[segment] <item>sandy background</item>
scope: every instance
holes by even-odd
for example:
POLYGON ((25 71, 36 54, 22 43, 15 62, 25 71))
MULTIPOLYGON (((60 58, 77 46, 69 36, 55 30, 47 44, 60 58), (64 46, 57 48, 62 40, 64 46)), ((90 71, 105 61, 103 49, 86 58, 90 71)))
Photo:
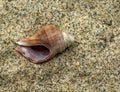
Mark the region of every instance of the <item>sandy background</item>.
POLYGON ((120 0, 0 0, 0 92, 120 92, 120 0), (15 51, 16 44, 13 43, 17 41, 22 37, 30 36, 43 26, 48 24, 52 24, 58 26, 62 30, 71 34, 75 37, 76 42, 70 47, 62 54, 57 55, 56 57, 48 62, 41 65, 36 65, 30 62, 25 58, 15 51))

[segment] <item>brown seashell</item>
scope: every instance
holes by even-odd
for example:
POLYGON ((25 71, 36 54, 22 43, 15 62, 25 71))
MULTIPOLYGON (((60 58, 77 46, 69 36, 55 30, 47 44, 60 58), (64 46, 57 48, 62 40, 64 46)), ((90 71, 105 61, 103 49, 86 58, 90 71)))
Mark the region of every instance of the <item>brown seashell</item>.
POLYGON ((49 26, 46 26, 42 28, 36 33, 33 36, 26 38, 21 39, 18 43, 17 41, 18 47, 17 45, 16 50, 26 57, 26 58, 30 59, 31 62, 38 64, 38 63, 42 63, 49 60, 54 57, 57 53, 61 53, 63 51, 69 46, 70 46, 74 39, 73 37, 69 35, 64 32, 61 31, 56 27, 52 25, 47 25, 49 26))

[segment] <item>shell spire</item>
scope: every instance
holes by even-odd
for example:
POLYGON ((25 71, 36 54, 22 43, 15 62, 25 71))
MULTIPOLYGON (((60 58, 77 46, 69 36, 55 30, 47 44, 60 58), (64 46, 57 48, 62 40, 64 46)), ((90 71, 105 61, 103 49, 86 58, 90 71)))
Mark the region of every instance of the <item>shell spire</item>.
POLYGON ((16 42, 18 45, 16 48, 16 50, 28 59, 30 59, 30 61, 37 64, 45 62, 49 60, 54 57, 57 53, 61 53, 63 51, 73 43, 74 39, 72 36, 66 33, 61 31, 55 26, 51 25, 48 25, 42 28, 36 33, 32 36, 27 38, 22 38, 20 41, 16 42))

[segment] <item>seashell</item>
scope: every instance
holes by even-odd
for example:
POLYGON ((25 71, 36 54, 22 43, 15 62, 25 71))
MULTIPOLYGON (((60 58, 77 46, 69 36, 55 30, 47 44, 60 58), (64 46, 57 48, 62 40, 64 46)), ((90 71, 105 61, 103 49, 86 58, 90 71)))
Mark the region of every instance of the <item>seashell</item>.
POLYGON ((51 59, 58 53, 62 53, 67 47, 71 45, 74 40, 74 39, 71 35, 67 34, 66 33, 61 31, 55 26, 51 25, 48 25, 42 28, 36 33, 32 36, 27 38, 22 38, 20 41, 16 42, 18 45, 16 48, 16 50, 32 62, 37 64, 45 62, 51 59))

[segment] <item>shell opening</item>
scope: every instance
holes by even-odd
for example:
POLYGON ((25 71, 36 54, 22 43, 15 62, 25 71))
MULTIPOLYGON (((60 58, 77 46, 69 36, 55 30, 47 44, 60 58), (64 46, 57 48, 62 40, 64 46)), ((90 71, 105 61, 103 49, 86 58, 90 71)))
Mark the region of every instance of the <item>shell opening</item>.
POLYGON ((49 48, 43 45, 38 45, 40 46, 21 46, 17 47, 17 49, 16 50, 20 52, 22 54, 27 58, 33 61, 35 62, 33 63, 39 63, 46 60, 50 54, 51 52, 49 48))
POLYGON ((35 54, 36 54, 38 58, 44 58, 49 55, 50 52, 48 48, 44 46, 31 46, 31 51, 35 54))

